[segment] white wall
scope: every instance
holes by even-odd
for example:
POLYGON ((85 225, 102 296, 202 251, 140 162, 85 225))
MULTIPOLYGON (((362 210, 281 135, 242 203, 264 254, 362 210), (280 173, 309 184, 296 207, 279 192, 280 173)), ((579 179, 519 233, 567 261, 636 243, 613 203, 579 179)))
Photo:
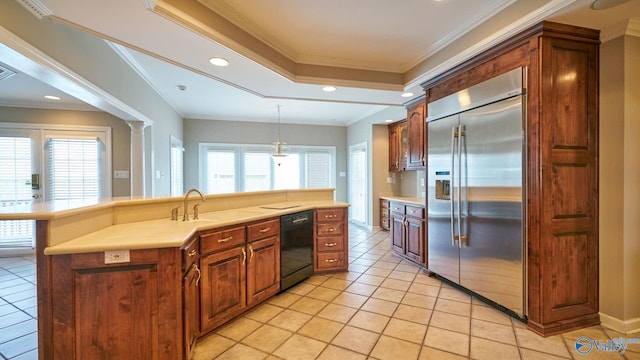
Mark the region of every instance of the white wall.
MULTIPOLYGON (((180 116, 103 40, 95 36, 49 19, 39 20, 15 1, 3 1, 0 13, 0 26, 12 33, 97 87, 141 114, 153 121, 153 125, 145 129, 147 133, 145 175, 147 182, 146 196, 166 196, 170 194, 169 170, 170 166, 170 134, 182 139, 182 120, 180 116), (161 179, 155 179, 155 169, 167 175, 161 179)), ((136 120, 136 113, 122 120, 136 120)))
POLYGON ((638 279, 640 272, 640 204, 640 144, 640 102, 640 38, 631 36, 622 36, 601 44, 600 61, 600 186, 599 194, 600 208, 599 214, 600 308, 602 323, 620 331, 640 330, 640 283, 638 279))
POLYGON ((406 118, 406 109, 402 106, 389 107, 347 127, 347 146, 353 145, 366 142, 369 150, 367 164, 367 171, 370 176, 368 185, 369 189, 369 195, 367 201, 367 208, 374 210, 369 212, 367 222, 367 226, 371 228, 379 225, 379 205, 378 196, 385 194, 389 194, 392 192, 390 184, 386 183, 388 172, 388 134, 384 120, 388 119, 397 120, 406 118))

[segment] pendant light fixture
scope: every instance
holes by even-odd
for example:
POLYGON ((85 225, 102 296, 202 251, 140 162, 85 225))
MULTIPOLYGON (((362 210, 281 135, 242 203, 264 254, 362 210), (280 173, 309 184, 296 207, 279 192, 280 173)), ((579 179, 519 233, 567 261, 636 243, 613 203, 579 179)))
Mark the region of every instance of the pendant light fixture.
POLYGON ((281 141, 280 132, 281 121, 280 116, 280 109, 281 105, 276 105, 277 109, 278 119, 278 132, 277 141, 273 143, 271 155, 276 165, 280 166, 284 158, 289 154, 290 150, 286 143, 281 141))

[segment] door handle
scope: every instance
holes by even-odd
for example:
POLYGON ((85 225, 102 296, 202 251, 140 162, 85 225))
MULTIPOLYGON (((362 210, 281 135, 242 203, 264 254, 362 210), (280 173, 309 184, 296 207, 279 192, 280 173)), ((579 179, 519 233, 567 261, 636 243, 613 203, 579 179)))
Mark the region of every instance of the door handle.
POLYGON ((457 210, 458 224, 457 222, 458 230, 458 247, 462 248, 463 239, 462 228, 462 217, 461 213, 462 193, 462 149, 463 139, 465 136, 465 125, 459 125, 458 138, 458 179, 457 196, 458 200, 457 205, 457 210))
POLYGON ((34 199, 38 199, 40 198, 40 194, 36 193, 37 194, 33 194, 32 197, 34 199))
MULTIPOLYGON (((451 237, 451 244, 454 248, 456 246, 455 241, 456 241, 455 226, 455 191, 450 191, 450 215, 451 237)), ((451 136, 451 182, 455 188, 455 155, 456 149, 455 145, 458 134, 457 130, 457 126, 453 126, 451 136)))

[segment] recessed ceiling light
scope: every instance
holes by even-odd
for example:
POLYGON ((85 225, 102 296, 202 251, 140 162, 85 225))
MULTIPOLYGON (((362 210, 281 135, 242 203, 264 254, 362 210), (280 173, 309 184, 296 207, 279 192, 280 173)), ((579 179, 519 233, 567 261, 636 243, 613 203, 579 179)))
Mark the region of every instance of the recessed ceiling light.
POLYGON ((407 98, 405 97, 410 97, 414 95, 414 93, 412 92, 405 92, 401 94, 401 96, 407 98))
POLYGON ((210 63, 216 66, 220 66, 222 67, 227 66, 229 65, 229 61, 223 58, 217 57, 213 57, 209 59, 210 63))
POLYGON ((323 89, 323 91, 328 92, 332 92, 337 90, 338 89, 334 86, 325 86, 321 89, 323 89))
POLYGON ((591 8, 594 10, 602 10, 611 8, 627 2, 629 0, 596 0, 591 4, 591 8))
POLYGON ((60 100, 61 98, 57 96, 49 95, 45 95, 44 98, 51 100, 60 100))
POLYGON ((385 123, 391 123, 395 120, 389 119, 384 120, 385 123))

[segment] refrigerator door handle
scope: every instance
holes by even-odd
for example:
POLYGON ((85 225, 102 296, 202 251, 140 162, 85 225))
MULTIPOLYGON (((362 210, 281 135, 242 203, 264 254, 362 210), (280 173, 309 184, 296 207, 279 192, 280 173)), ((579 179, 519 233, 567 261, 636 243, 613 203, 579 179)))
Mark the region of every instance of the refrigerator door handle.
POLYGON ((458 161, 458 177, 457 196, 458 200, 457 205, 457 216, 458 240, 458 247, 461 248, 463 247, 463 241, 467 238, 463 235, 462 228, 462 219, 461 204, 463 200, 462 195, 462 178, 463 174, 462 169, 462 162, 463 152, 462 154, 463 146, 462 148, 463 141, 466 141, 466 130, 464 125, 459 125, 458 136, 458 147, 457 151, 458 161))
MULTIPOLYGON (((457 126, 452 126, 451 143, 451 183, 455 188, 455 173, 456 141, 458 135, 457 126)), ((455 191, 451 191, 450 202, 450 215, 451 237, 451 243, 452 247, 456 247, 457 236, 455 232, 455 191)))

